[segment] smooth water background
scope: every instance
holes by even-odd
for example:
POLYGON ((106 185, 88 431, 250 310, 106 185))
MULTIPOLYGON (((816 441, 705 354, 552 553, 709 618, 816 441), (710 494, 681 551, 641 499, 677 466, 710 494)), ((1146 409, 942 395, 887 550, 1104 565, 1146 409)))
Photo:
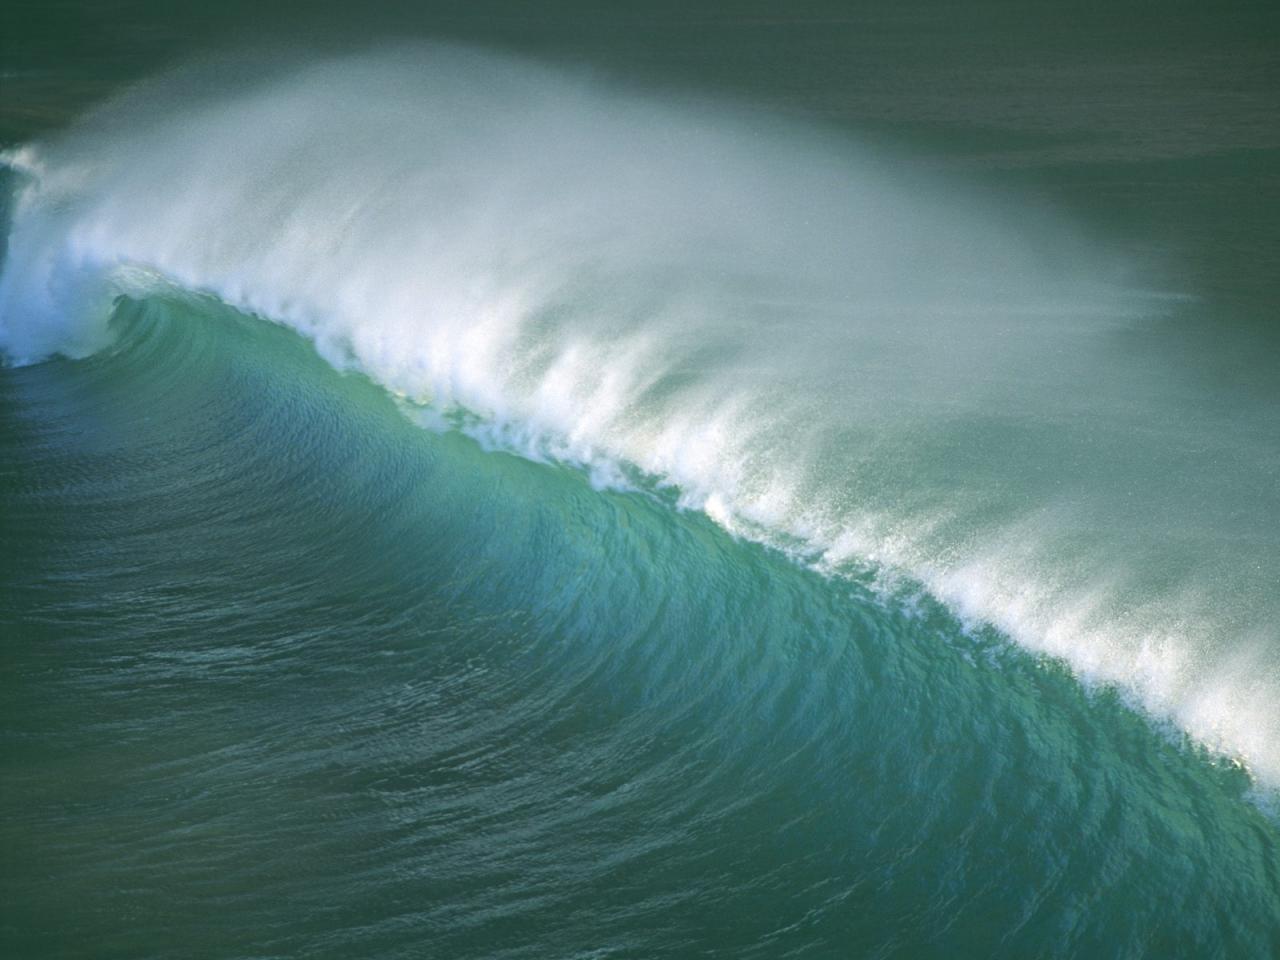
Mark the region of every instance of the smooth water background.
POLYGON ((1277 285, 1274 24, 1270 11, 1060 14, 1018 7, 695 11, 620 14, 568 7, 289 12, 9 6, 2 126, 20 169, 5 278, 4 341, 12 359, 92 354, 3 369, 4 943, 21 955, 407 956, 1264 956, 1280 950, 1276 837, 1268 778, 1276 768, 1277 285), (144 88, 61 138, 52 132, 120 85, 212 48, 232 57, 144 88), (337 375, 302 338, 156 280, 154 273, 302 330, 351 375, 337 375), (466 40, 537 56, 537 63, 414 44, 414 36, 466 40), (480 307, 499 317, 496 353, 468 338, 480 307), (350 198, 367 198, 341 231, 330 215, 350 198), (462 428, 394 401, 365 374, 462 428), (447 174, 451 192, 424 190, 422 168, 447 174), (492 119, 513 102, 527 110, 525 127, 492 119), (498 218, 475 217, 477 197, 497 198, 498 218))

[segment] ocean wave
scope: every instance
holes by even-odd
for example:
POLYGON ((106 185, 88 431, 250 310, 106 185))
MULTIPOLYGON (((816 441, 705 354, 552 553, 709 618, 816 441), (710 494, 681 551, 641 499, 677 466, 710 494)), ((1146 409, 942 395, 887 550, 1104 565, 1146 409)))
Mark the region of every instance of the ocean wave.
POLYGON ((57 140, 6 154, 18 182, 0 296, 0 347, 14 363, 90 354, 111 342, 110 303, 172 285, 298 330, 337 368, 359 370, 396 395, 426 424, 456 426, 496 447, 584 466, 602 487, 639 475, 732 532, 779 546, 834 574, 873 568, 910 577, 974 623, 992 623, 1029 648, 1065 659, 1085 681, 1119 685, 1141 706, 1245 764, 1266 782, 1280 782, 1280 670, 1276 661, 1274 568, 1280 549, 1265 410, 1239 410, 1228 424, 1198 407, 1193 387, 1124 338, 1179 307, 1180 301, 1126 284, 1124 265, 1103 261, 1066 222, 937 178, 829 132, 796 127, 737 108, 676 106, 583 76, 471 50, 431 45, 285 68, 249 83, 211 83, 194 106, 155 83, 132 92, 57 140))

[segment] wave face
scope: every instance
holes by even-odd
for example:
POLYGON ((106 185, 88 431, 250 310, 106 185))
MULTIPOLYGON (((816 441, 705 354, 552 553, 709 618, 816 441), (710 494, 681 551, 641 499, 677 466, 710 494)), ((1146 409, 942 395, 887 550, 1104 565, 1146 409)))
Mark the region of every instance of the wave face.
POLYGON ((583 471, 488 451, 458 432, 423 432, 365 377, 338 377, 299 337, 205 299, 170 293, 117 303, 112 346, 87 358, 0 371, 0 537, 0 620, 11 684, 2 709, 10 764, 0 806, 6 867, 4 943, 14 956, 77 955, 87 942, 146 957, 220 956, 498 957, 881 956, 891 957, 1268 956, 1280 942, 1277 830, 1247 796, 1248 776, 1169 743, 1112 694, 1088 695, 1068 671, 989 635, 973 634, 936 602, 890 603, 865 584, 824 576, 646 492, 595 489, 583 471))
POLYGON ((206 67, 139 88, 60 138, 9 154, 17 186, 0 293, 0 541, 0 624, 14 681, 2 711, 14 774, 0 796, 5 944, 14 955, 71 954, 92 941, 131 955, 301 956, 872 956, 895 957, 1263 956, 1280 950, 1280 851, 1264 788, 1280 781, 1276 440, 1267 396, 1213 389, 1160 344, 1197 301, 1133 288, 1073 230, 835 137, 723 107, 680 107, 521 61, 436 45, 255 72, 206 67))

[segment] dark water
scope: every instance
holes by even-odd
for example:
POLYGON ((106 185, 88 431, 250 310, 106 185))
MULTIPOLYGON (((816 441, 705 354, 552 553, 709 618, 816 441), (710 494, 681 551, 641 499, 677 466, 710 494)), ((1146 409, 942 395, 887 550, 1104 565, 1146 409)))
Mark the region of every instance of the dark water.
POLYGON ((1061 10, 996 5, 592 9, 578 5, 218 7, 7 4, 0 125, 7 152, 7 251, 0 293, 0 719, 0 946, 6 956, 207 957, 1262 957, 1280 955, 1280 620, 1279 142, 1276 14, 1266 7, 1061 10))

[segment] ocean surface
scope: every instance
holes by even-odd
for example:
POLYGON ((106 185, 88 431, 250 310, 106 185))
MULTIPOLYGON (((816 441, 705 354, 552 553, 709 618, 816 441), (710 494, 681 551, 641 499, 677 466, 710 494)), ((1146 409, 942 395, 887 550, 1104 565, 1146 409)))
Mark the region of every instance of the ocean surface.
POLYGON ((1178 958, 1280 958, 1280 12, 1265 4, 1061 7, 1037 4, 541 5, 459 4, 8 3, 0 25, 0 953, 6 957, 213 958, 1178 958))

